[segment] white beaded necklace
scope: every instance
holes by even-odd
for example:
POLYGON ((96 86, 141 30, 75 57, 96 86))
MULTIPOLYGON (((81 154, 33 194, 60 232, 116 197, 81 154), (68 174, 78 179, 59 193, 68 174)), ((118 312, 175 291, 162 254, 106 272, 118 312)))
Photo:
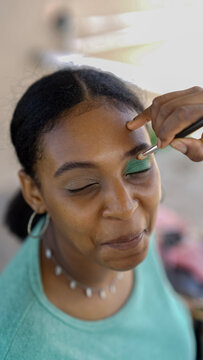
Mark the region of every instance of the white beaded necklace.
POLYGON ((84 290, 85 295, 89 298, 91 298, 94 294, 98 294, 101 299, 106 299, 107 295, 107 291, 109 290, 111 294, 115 294, 116 292, 116 285, 117 280, 122 280, 124 275, 123 272, 118 272, 116 276, 111 283, 107 286, 103 288, 99 288, 87 286, 72 278, 62 266, 57 263, 50 248, 46 248, 45 251, 45 255, 47 259, 52 259, 55 265, 55 275, 57 276, 61 276, 59 275, 63 274, 67 277, 69 281, 69 285, 70 289, 74 290, 78 287, 84 290))

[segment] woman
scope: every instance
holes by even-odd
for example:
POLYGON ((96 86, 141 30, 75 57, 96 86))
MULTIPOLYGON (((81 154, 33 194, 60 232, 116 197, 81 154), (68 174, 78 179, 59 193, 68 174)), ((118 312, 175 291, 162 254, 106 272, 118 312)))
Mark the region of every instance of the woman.
MULTIPOLYGON (((176 133, 203 115, 202 92, 200 87, 165 95, 156 99, 150 108, 144 111, 140 102, 124 83, 112 75, 89 68, 75 68, 58 71, 41 79, 29 88, 17 105, 11 124, 11 137, 22 168, 19 172, 22 193, 29 207, 22 216, 22 204, 17 203, 15 215, 18 224, 17 233, 22 234, 22 224, 28 214, 33 213, 28 223, 29 236, 19 252, 1 275, 0 286, 1 295, 0 340, 0 359, 129 359, 195 359, 195 345, 191 320, 185 307, 169 285, 157 256, 152 233, 161 196, 161 189, 159 172, 153 156, 143 160, 137 160, 136 156, 151 144, 145 127, 140 127, 151 118, 161 148, 171 143, 176 133), (33 222, 37 213, 41 217, 33 230, 33 222)), ((203 160, 203 142, 184 138, 177 143, 173 142, 173 146, 187 146, 187 155, 195 160, 203 160)), ((15 225, 9 219, 11 227, 15 225)))

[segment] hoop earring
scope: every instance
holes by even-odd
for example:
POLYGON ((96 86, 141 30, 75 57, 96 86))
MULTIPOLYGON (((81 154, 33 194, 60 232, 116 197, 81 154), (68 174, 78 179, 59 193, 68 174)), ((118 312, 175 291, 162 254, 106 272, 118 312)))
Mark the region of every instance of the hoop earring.
POLYGON ((32 232, 32 224, 34 219, 37 214, 38 213, 34 211, 31 216, 28 222, 27 228, 27 232, 30 237, 34 238, 38 238, 42 236, 45 232, 49 224, 50 219, 50 215, 47 213, 46 212, 46 216, 44 224, 39 234, 33 235, 32 232))

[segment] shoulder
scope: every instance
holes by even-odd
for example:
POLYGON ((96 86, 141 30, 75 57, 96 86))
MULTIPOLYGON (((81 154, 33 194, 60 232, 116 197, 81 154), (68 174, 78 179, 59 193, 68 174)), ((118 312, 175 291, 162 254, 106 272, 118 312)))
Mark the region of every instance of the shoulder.
POLYGON ((32 291, 29 280, 30 242, 26 241, 22 246, 13 259, 7 266, 4 270, 0 276, 0 314, 1 312, 0 321, 0 358, 3 360, 6 354, 18 328, 23 318, 28 310, 32 304, 34 299, 32 291))

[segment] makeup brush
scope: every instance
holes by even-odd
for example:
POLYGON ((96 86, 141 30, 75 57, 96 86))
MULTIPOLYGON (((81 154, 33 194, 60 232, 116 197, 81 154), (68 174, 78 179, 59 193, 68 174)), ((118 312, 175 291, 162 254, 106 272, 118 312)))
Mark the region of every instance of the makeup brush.
MULTIPOLYGON (((199 128, 203 127, 203 118, 201 118, 201 119, 189 126, 180 132, 176 134, 175 138, 183 138, 199 129, 199 128)), ((139 154, 138 154, 137 158, 140 160, 142 160, 149 155, 155 152, 159 149, 156 144, 153 146, 144 151, 139 154)))

